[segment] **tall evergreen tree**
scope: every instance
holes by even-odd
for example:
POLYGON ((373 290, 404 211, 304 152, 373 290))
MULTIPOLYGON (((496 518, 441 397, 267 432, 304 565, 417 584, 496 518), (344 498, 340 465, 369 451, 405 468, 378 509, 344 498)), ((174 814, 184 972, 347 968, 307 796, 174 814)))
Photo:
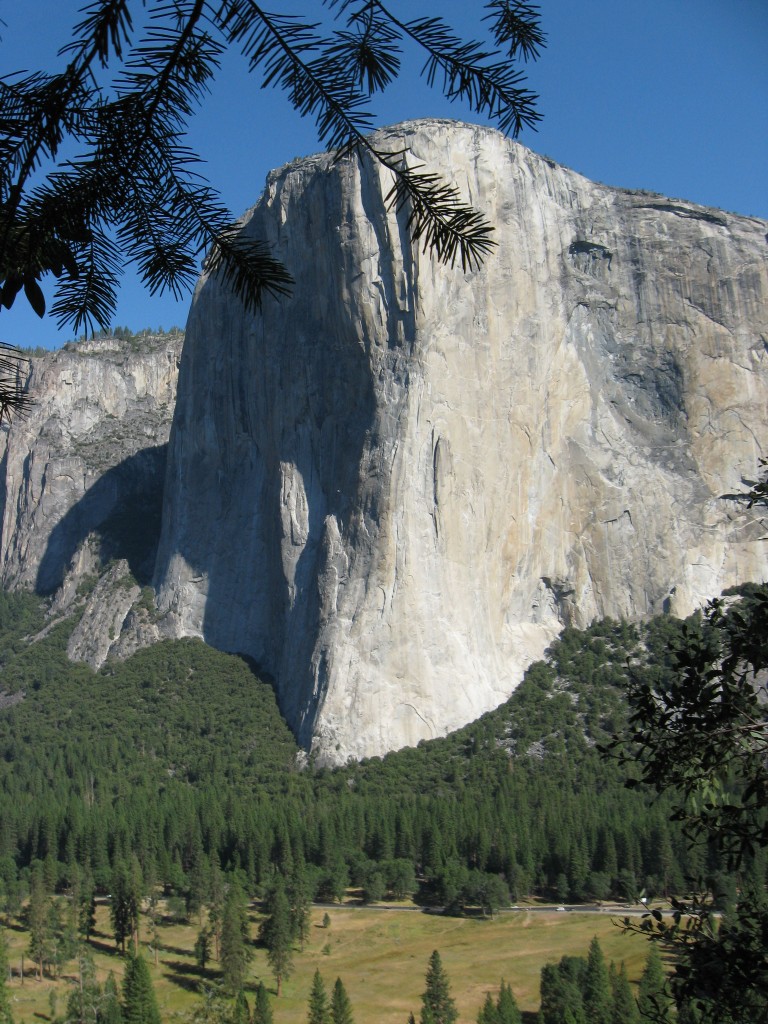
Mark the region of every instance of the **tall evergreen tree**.
POLYGON ((574 969, 576 958, 563 957, 559 964, 547 964, 542 968, 540 987, 540 1007, 537 1024, 586 1024, 581 991, 579 972, 574 969))
POLYGON ((77 908, 78 930, 82 937, 87 941, 95 927, 96 921, 95 910, 96 912, 95 889, 94 882, 90 871, 82 871, 78 870, 76 874, 72 892, 73 905, 77 908))
POLYGON ((217 860, 213 859, 210 870, 210 888, 208 896, 209 924, 213 934, 216 959, 220 959, 221 932, 226 895, 223 875, 217 860))
POLYGON ((50 923, 49 906, 49 900, 46 890, 41 866, 36 865, 32 875, 29 902, 27 908, 27 925, 30 937, 28 950, 33 959, 37 963, 39 979, 43 977, 44 967, 49 955, 49 927, 50 923))
POLYGON ((267 950, 267 958, 275 978, 278 998, 280 996, 282 981, 291 974, 293 963, 293 935, 290 914, 290 908, 282 879, 278 877, 266 903, 266 916, 261 926, 260 937, 267 950))
POLYGON ((303 863, 296 861, 287 890, 290 909, 292 930, 294 938, 298 941, 302 951, 310 936, 310 923, 311 899, 309 883, 303 863))
POLYGON ((250 1024, 250 1010, 244 990, 240 989, 236 996, 231 1018, 231 1024, 250 1024))
POLYGON ((331 1024, 331 1012, 324 983, 318 968, 316 970, 314 976, 309 998, 307 1024, 331 1024))
POLYGON ((450 994, 450 988, 448 979, 443 967, 439 953, 435 949, 430 958, 425 978, 426 986, 425 991, 422 996, 422 1008, 420 1016, 420 1024, 455 1024, 458 1016, 455 1004, 450 994))
POLYGON ((500 1024, 497 1005, 490 992, 487 992, 483 1003, 477 1017, 477 1024, 500 1024))
POLYGON ((132 949, 127 965, 123 981, 123 1024, 161 1024, 159 1011, 148 967, 145 960, 132 949))
POLYGON ((139 914, 141 895, 141 886, 139 878, 131 866, 122 863, 117 865, 113 873, 110 907, 110 913, 116 944, 120 946, 124 953, 126 950, 126 944, 130 939, 137 945, 139 914))
POLYGON ((105 982, 102 997, 98 1024, 122 1024, 123 1016, 118 987, 114 974, 110 972, 105 982))
POLYGON ((197 915, 199 924, 202 925, 202 913, 205 899, 210 887, 210 867, 202 848, 198 847, 194 849, 192 866, 188 874, 188 887, 186 896, 187 912, 190 916, 197 915))
POLYGON ((641 1017, 653 1020, 663 1020, 668 1013, 671 1003, 671 999, 666 987, 666 978, 660 954, 656 943, 651 943, 644 970, 639 983, 638 994, 638 1006, 641 1017))
POLYGON ((613 1002, 611 1024, 640 1024, 640 1018, 638 1006, 630 987, 624 962, 622 961, 618 972, 614 974, 612 981, 612 990, 613 1002))
POLYGON ((244 987, 248 964, 251 958, 248 936, 248 922, 244 896, 239 886, 233 882, 227 895, 223 913, 221 937, 221 965, 224 987, 229 994, 234 996, 244 987))
POLYGON ((509 984, 502 980, 496 1007, 499 1024, 522 1024, 522 1015, 510 986, 509 984))
POLYGON ((354 1024, 354 1019, 351 1004, 344 985, 340 977, 337 977, 334 986, 331 1003, 331 1016, 332 1024, 354 1024))
POLYGON ((270 999, 265 985, 260 981, 257 987, 253 1017, 253 1024, 273 1024, 273 1017, 270 999))
POLYGON ((206 928, 202 928, 196 938, 194 947, 195 961, 204 970, 211 956, 211 932, 206 928))
POLYGON ((611 1024, 613 1002, 607 966, 598 940, 595 935, 590 944, 583 989, 583 1003, 586 1017, 588 1024, 611 1024))

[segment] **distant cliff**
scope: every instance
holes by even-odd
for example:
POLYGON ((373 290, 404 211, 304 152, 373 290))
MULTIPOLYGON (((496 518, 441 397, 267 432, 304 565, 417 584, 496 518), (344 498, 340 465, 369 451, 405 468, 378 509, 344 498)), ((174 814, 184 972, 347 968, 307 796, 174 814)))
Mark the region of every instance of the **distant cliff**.
POLYGON ((27 587, 55 596, 54 612, 64 612, 87 591, 103 568, 114 561, 109 578, 114 584, 112 597, 108 597, 105 580, 82 627, 88 638, 84 649, 73 645, 72 653, 100 665, 120 634, 127 611, 139 591, 135 583, 150 583, 159 535, 167 443, 175 400, 182 335, 142 335, 121 341, 114 339, 77 343, 30 361, 28 387, 33 400, 29 412, 0 433, 0 507, 2 514, 0 573, 4 587, 27 587), (126 586, 129 570, 135 581, 126 586))
POLYGON ((169 451, 162 533, 155 578, 165 629, 254 657, 276 680, 281 706, 301 742, 328 762, 378 753, 448 731, 502 701, 561 626, 607 616, 636 618, 667 610, 683 615, 727 585, 768 575, 768 552, 758 525, 718 498, 754 473, 768 436, 768 224, 652 194, 603 188, 488 130, 444 121, 411 122, 380 133, 378 141, 440 172, 495 223, 498 248, 480 271, 466 274, 440 266, 409 243, 404 219, 387 210, 388 174, 364 157, 335 161, 327 154, 296 162, 272 174, 243 230, 270 240, 297 280, 293 297, 249 318, 213 278, 200 281, 190 314, 169 451))

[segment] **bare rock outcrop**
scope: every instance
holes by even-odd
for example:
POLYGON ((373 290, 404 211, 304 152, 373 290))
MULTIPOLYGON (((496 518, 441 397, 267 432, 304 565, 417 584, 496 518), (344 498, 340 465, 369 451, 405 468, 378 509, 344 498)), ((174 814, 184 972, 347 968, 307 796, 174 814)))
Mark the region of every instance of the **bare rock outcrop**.
POLYGON ((120 636, 131 608, 140 596, 141 589, 133 578, 126 560, 120 559, 110 566, 98 581, 68 642, 67 653, 70 660, 84 662, 96 670, 106 661, 111 649, 120 636))
POLYGON ((183 335, 172 335, 141 335, 126 340, 108 339, 70 344, 60 351, 31 360, 27 387, 33 399, 29 412, 0 433, 0 510, 3 519, 0 540, 0 577, 7 588, 27 587, 53 596, 51 615, 63 615, 88 598, 86 613, 69 653, 98 667, 118 638, 127 610, 122 607, 136 580, 150 581, 158 542, 167 443, 173 411, 183 335), (93 592, 97 575, 115 558, 119 567, 93 592), (134 583, 118 582, 131 572, 134 583))
POLYGON ((297 280, 291 300, 266 301, 261 316, 248 317, 215 278, 202 278, 188 325, 168 461, 162 535, 155 578, 167 630, 250 655, 275 677, 282 708, 301 742, 326 763, 380 753, 460 726, 508 697, 528 664, 564 624, 585 625, 598 616, 638 618, 667 610, 684 615, 729 584, 766 577, 768 550, 756 521, 718 498, 754 473, 768 433, 768 224, 648 193, 622 191, 594 184, 488 129, 428 120, 380 132, 376 142, 442 173, 496 225, 497 250, 480 270, 465 274, 441 266, 410 243, 404 219, 387 208, 388 174, 366 158, 312 157, 273 173, 243 229, 270 240, 297 280))

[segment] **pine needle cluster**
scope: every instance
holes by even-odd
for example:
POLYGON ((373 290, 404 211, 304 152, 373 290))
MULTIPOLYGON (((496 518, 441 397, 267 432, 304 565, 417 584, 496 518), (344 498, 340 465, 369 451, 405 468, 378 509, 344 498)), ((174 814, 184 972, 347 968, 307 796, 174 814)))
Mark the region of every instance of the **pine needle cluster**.
POLYGON ((401 46, 408 40, 425 53, 424 78, 452 100, 459 100, 512 134, 537 123, 536 96, 527 89, 518 62, 535 58, 544 42, 536 6, 511 0, 494 0, 484 6, 491 45, 459 38, 439 16, 401 19, 381 0, 324 0, 314 20, 295 14, 270 12, 252 0, 90 0, 61 53, 62 70, 7 74, 0 79, 0 307, 10 308, 20 292, 41 317, 48 307, 40 282, 49 274, 57 279, 51 314, 77 331, 108 326, 115 311, 118 283, 127 264, 135 265, 151 293, 168 290, 179 297, 196 278, 200 254, 208 251, 208 269, 219 272, 249 311, 257 311, 265 294, 280 296, 290 291, 291 275, 261 240, 245 239, 215 189, 200 175, 200 158, 186 142, 187 122, 206 97, 226 51, 238 50, 261 86, 283 90, 299 115, 313 119, 321 142, 340 155, 368 152, 394 176, 390 200, 398 210, 407 207, 411 235, 442 262, 475 268, 492 248, 491 226, 448 185, 423 168, 408 166, 406 155, 380 151, 368 137, 374 121, 367 102, 399 77, 401 46))

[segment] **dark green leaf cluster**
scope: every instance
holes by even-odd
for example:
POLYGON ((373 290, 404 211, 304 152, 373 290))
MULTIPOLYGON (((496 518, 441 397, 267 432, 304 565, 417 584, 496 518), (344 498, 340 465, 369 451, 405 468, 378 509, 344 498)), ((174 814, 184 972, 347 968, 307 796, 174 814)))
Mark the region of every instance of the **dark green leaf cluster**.
POLYGON ((139 7, 136 0, 92 0, 60 55, 67 63, 60 72, 5 75, 0 81, 0 305, 10 308, 21 290, 39 316, 47 308, 40 281, 50 273, 58 282, 52 311, 62 324, 107 326, 115 310, 117 285, 126 263, 134 264, 152 293, 167 289, 179 296, 196 277, 196 259, 208 248, 208 270, 220 273, 250 311, 257 311, 264 294, 283 295, 290 289, 290 275, 261 240, 245 238, 216 193, 199 173, 200 160, 185 142, 187 122, 203 100, 227 50, 239 51, 262 86, 282 89, 300 116, 313 118, 321 142, 342 154, 366 152, 390 169, 394 177, 392 199, 398 209, 410 202, 409 221, 414 236, 446 263, 475 267, 491 249, 490 226, 448 185, 440 184, 431 173, 408 166, 401 156, 379 151, 367 137, 374 124, 367 102, 399 76, 401 42, 409 39, 427 55, 423 72, 428 82, 514 134, 538 121, 535 100, 514 62, 536 57, 544 41, 536 6, 495 0, 487 5, 494 46, 458 38, 441 18, 432 16, 401 21, 379 0, 334 0, 328 4, 342 24, 325 25, 294 14, 272 13, 250 0, 150 0, 139 7))
POLYGON ((675 815, 685 823, 692 840, 705 834, 726 852, 734 869, 758 847, 768 847, 768 710, 762 678, 768 666, 768 587, 750 587, 740 600, 718 599, 710 603, 702 619, 694 619, 685 624, 676 644, 668 652, 668 669, 661 675, 632 675, 629 692, 632 711, 629 721, 631 743, 622 756, 642 764, 642 780, 660 791, 677 793, 681 801, 675 815))
MULTIPOLYGON (((672 951, 678 960, 670 983, 678 1007, 691 1021, 742 1024, 762 1018, 768 1011, 768 961, 764 953, 768 922, 765 871, 744 870, 765 863, 768 849, 768 705, 765 698, 765 674, 768 667, 768 586, 749 585, 733 590, 729 597, 712 601, 703 615, 686 622, 656 673, 632 674, 629 690, 631 710, 626 739, 619 735, 606 749, 627 762, 638 762, 643 783, 674 799, 672 818, 683 822, 691 853, 706 847, 709 856, 718 855, 730 874, 711 879, 707 888, 686 898, 672 898, 672 920, 654 910, 639 927, 672 951), (722 906, 727 913, 720 921, 715 912, 722 906)), ((637 925, 627 920, 626 928, 636 931, 637 925)))

